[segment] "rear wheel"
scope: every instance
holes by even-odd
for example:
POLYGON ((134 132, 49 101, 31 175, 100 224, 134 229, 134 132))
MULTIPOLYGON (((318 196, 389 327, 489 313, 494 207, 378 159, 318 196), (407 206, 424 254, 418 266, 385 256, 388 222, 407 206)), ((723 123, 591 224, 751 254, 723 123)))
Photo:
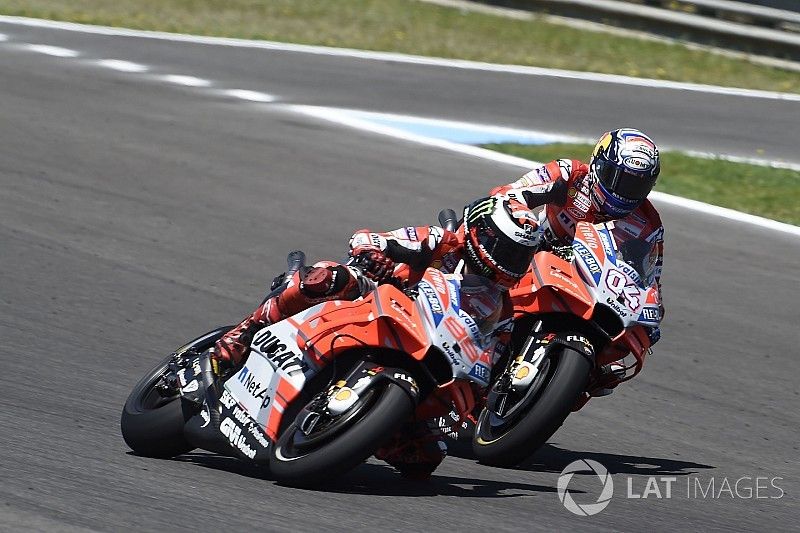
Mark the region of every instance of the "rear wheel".
POLYGON ((137 454, 150 457, 168 458, 191 451, 194 447, 187 442, 182 434, 185 421, 179 394, 165 397, 155 387, 166 373, 171 357, 154 366, 134 388, 126 401, 121 418, 121 428, 123 437, 127 445, 137 454))
POLYGON ((286 484, 306 486, 316 484, 331 479, 348 471, 363 462, 409 418, 413 411, 413 402, 406 392, 399 386, 389 381, 383 381, 365 392, 353 406, 337 417, 329 416, 315 423, 312 429, 301 430, 303 412, 284 430, 273 447, 270 459, 270 470, 277 480, 286 484))
POLYGON ((539 373, 527 389, 516 393, 509 392, 506 404, 500 415, 484 407, 479 416, 473 440, 473 449, 478 459, 483 463, 498 466, 514 466, 529 457, 550 438, 563 423, 580 395, 585 389, 592 364, 584 355, 563 345, 542 361, 539 373))

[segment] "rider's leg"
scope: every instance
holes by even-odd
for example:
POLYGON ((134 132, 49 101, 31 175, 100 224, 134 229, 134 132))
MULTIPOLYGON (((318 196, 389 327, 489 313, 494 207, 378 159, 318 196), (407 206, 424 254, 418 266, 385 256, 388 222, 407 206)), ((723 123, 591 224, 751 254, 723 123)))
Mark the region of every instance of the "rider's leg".
POLYGON ((404 424, 380 449, 375 452, 375 457, 386 462, 398 470, 403 477, 420 480, 427 480, 446 456, 447 447, 442 434, 438 427, 433 427, 431 421, 419 420, 404 424))
POLYGON ((248 352, 253 335, 260 329, 304 310, 318 303, 331 300, 352 300, 361 295, 358 281, 352 271, 345 266, 329 262, 322 262, 310 267, 301 268, 292 278, 284 291, 267 300, 250 315, 222 337, 216 344, 214 350, 214 358, 235 366, 244 359, 248 352))
POLYGON ((437 424, 432 422, 442 416, 449 416, 450 410, 455 410, 459 418, 459 422, 466 419, 475 407, 475 391, 470 383, 455 381, 448 385, 441 387, 434 393, 429 395, 415 410, 415 421, 405 425, 386 443, 375 454, 376 458, 383 460, 393 466, 405 477, 427 480, 445 457, 447 448, 442 431, 437 424))

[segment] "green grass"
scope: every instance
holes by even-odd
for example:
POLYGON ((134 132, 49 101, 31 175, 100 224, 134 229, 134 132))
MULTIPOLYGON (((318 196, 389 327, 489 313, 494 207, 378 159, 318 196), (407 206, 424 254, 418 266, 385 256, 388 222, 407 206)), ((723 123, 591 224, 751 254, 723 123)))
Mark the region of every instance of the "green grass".
MULTIPOLYGON (((708 159, 693 157, 677 152, 662 152, 662 172, 656 185, 655 190, 749 213, 793 224, 800 225, 800 172, 732 162, 716 159, 708 159)), ((553 144, 537 146, 512 144, 490 144, 486 148, 536 161, 546 162, 558 158, 571 158, 587 161, 592 149, 592 145, 574 144, 553 144)))
POLYGON ((542 21, 520 21, 427 4, 412 0, 3 0, 0 4, 0 13, 114 26, 208 35, 227 36, 387 51, 513 64, 531 65, 789 92, 800 92, 800 73, 757 65, 700 51, 693 51, 681 46, 576 30, 542 21))

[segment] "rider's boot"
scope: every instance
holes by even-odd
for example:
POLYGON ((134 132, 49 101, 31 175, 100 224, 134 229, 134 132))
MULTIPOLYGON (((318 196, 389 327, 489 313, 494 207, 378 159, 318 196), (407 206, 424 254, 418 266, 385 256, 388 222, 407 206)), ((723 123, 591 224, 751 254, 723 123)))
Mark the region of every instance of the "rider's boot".
POLYGON ((212 356, 224 366, 236 366, 246 357, 254 334, 264 327, 277 322, 304 310, 318 303, 331 300, 352 300, 360 296, 361 290, 356 275, 347 267, 333 263, 321 263, 312 267, 304 267, 295 273, 285 290, 279 294, 267 300, 250 315, 222 337, 215 345, 212 356))
POLYGON ((606 396, 612 394, 615 387, 619 384, 619 380, 623 379, 626 375, 626 367, 623 361, 619 360, 603 366, 601 369, 602 374, 599 387, 591 391, 591 397, 597 397, 606 396))
POLYGON ((406 424, 379 449, 375 453, 375 457, 386 462, 398 470, 402 477, 415 480, 428 480, 433 472, 445 458, 447 449, 443 436, 437 428, 432 428, 427 421, 414 421, 406 424))

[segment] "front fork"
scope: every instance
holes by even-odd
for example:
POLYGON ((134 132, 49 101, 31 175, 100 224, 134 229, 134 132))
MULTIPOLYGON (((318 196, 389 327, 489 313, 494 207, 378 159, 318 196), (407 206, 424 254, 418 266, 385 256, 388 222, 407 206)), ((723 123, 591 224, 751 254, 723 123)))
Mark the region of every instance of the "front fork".
POLYGON ((400 386, 409 396, 416 406, 419 401, 419 388, 415 379, 404 369, 384 366, 370 361, 362 360, 354 367, 344 379, 338 381, 316 395, 300 412, 296 417, 298 428, 305 436, 310 436, 320 424, 325 424, 345 415, 366 395, 368 391, 384 381, 390 381, 400 386))
POLYGON ((509 416, 509 401, 511 397, 527 396, 528 390, 542 373, 549 371, 549 355, 554 348, 560 345, 566 346, 581 353, 595 365, 595 355, 593 345, 585 336, 574 332, 542 333, 542 321, 537 321, 532 328, 519 354, 510 361, 503 372, 492 387, 487 400, 487 409, 499 417, 509 416))

